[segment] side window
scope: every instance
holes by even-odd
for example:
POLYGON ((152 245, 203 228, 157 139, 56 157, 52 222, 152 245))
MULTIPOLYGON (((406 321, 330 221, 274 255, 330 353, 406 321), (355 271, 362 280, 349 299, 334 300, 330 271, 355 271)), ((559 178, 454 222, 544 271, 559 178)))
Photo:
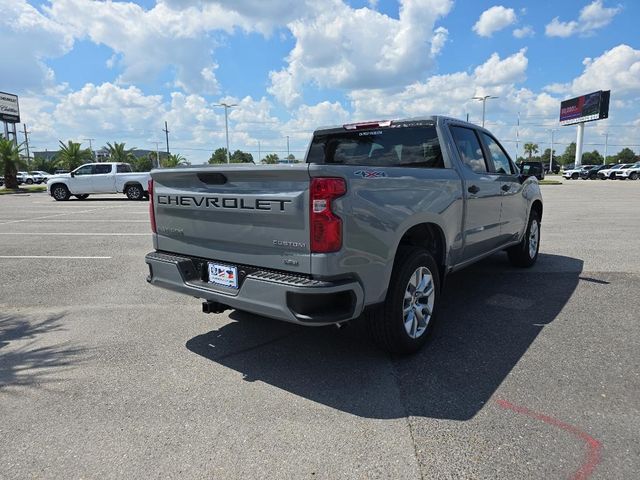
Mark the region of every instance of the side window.
POLYGON ((482 133, 483 138, 491 156, 495 169, 495 173, 504 174, 513 174, 514 172, 508 157, 502 148, 495 139, 484 133, 482 133))
POLYGON ((118 164, 117 167, 117 173, 130 173, 131 171, 131 169, 129 165, 127 164, 118 164))
POLYGON ((74 171, 75 176, 90 175, 93 173, 93 166, 91 165, 86 165, 81 167, 74 171))
POLYGON ((450 129, 461 159, 471 170, 477 173, 484 173, 488 171, 487 165, 477 136, 474 130, 465 127, 451 126, 450 129))
POLYGON ((94 170, 94 174, 107 174, 111 173, 112 167, 111 165, 107 164, 103 164, 101 165, 95 165, 94 170))

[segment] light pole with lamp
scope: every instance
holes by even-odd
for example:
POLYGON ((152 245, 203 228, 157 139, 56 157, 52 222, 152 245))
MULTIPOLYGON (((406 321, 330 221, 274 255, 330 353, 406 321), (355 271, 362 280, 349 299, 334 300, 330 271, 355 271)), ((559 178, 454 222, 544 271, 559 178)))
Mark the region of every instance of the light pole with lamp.
POLYGON ((230 162, 229 144, 228 121, 228 109, 237 106, 237 104, 231 104, 221 103, 219 104, 215 104, 214 106, 220 107, 224 107, 225 115, 225 125, 226 139, 227 161, 228 165, 230 162))
POLYGON ((550 152, 549 173, 553 173, 553 159, 554 139, 554 132, 558 130, 559 129, 548 129, 548 130, 551 134, 550 152))
POLYGON ((479 96, 475 96, 471 98, 477 100, 482 101, 483 108, 482 109, 482 126, 484 129, 485 123, 486 102, 487 99, 494 99, 499 98, 496 96, 486 95, 481 97, 479 96))

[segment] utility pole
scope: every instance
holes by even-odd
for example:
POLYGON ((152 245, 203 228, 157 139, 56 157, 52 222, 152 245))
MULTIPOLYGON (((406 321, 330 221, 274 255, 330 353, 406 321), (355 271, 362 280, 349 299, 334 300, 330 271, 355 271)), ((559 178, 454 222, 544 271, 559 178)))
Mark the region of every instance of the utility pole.
POLYGON ((213 106, 224 107, 225 115, 225 125, 226 139, 227 161, 228 165, 230 162, 229 141, 228 126, 228 109, 237 106, 237 104, 233 104, 219 103, 221 104, 216 104, 213 106))
POLYGON ((88 141, 90 145, 90 149, 92 157, 92 158, 95 162, 95 154, 92 147, 92 141, 96 140, 94 139, 96 138, 85 138, 82 140, 87 141, 88 141))
POLYGON ((289 143, 289 137, 288 135, 286 136, 287 142, 287 163, 291 162, 290 161, 290 157, 289 159, 290 154, 289 143))
POLYGON ((549 173, 553 173, 553 161, 554 141, 554 132, 558 130, 556 129, 549 129, 549 130, 551 134, 550 153, 550 158, 549 173))
POLYGON ((261 162, 261 143, 262 142, 258 141, 258 161, 261 162))
POLYGON ((473 99, 481 101, 482 101, 483 108, 482 109, 482 127, 484 128, 485 124, 485 120, 486 102, 487 99, 493 99, 500 98, 496 96, 486 95, 482 97, 478 96, 471 97, 473 99))
POLYGON ((168 156, 170 154, 169 145, 169 140, 168 136, 169 132, 167 124, 167 121, 165 121, 165 128, 162 130, 165 132, 166 140, 166 150, 168 156))
POLYGON ((25 142, 27 155, 27 165, 30 166, 30 156, 29 147, 28 134, 32 133, 27 131, 26 123, 23 123, 24 131, 25 142))
POLYGON ((520 116, 520 112, 518 111, 517 119, 516 136, 516 146, 515 144, 516 152, 516 162, 517 162, 519 151, 519 134, 520 116))

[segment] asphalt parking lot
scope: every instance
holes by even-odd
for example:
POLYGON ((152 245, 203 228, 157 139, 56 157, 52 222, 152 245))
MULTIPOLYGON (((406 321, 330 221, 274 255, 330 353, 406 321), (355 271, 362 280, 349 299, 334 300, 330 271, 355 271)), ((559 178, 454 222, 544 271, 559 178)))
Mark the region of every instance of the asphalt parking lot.
POLYGON ((203 315, 199 301, 146 285, 144 256, 151 248, 146 202, 132 202, 116 195, 57 203, 45 194, 0 196, 0 478, 329 478, 590 478, 609 479, 636 478, 640 469, 640 338, 640 220, 637 214, 640 182, 575 182, 542 187, 545 200, 540 260, 532 270, 510 268, 505 255, 497 255, 449 278, 438 327, 426 350, 411 358, 394 358, 361 341, 358 328, 309 329, 240 314, 203 315))

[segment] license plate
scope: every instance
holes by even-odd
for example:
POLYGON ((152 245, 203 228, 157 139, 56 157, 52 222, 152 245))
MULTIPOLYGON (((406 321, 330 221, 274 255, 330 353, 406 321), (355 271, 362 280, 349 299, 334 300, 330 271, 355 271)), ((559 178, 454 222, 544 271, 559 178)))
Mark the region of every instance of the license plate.
POLYGON ((209 262, 208 265, 209 279, 209 283, 211 283, 234 288, 238 288, 238 282, 237 267, 209 262))

